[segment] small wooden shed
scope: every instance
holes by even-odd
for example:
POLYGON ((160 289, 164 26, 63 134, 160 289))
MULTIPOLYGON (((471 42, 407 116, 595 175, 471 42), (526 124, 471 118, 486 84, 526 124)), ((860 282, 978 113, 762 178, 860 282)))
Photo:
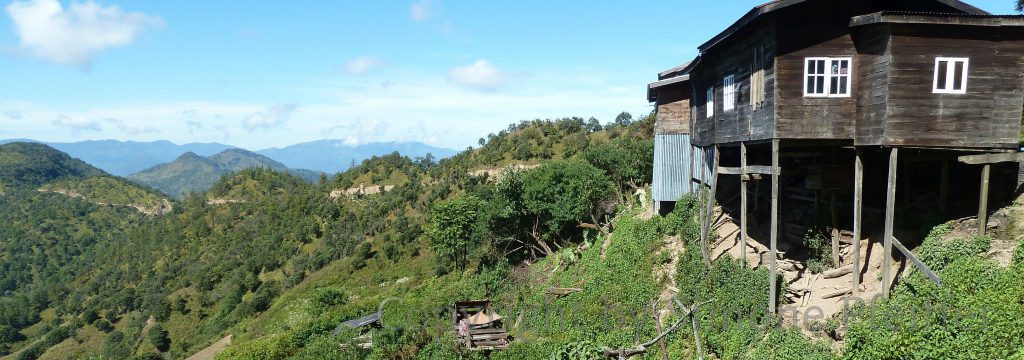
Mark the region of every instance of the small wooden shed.
POLYGON ((456 302, 451 311, 453 326, 459 337, 470 350, 489 350, 504 349, 508 347, 511 339, 508 333, 503 327, 503 317, 492 309, 489 300, 466 301, 456 302))

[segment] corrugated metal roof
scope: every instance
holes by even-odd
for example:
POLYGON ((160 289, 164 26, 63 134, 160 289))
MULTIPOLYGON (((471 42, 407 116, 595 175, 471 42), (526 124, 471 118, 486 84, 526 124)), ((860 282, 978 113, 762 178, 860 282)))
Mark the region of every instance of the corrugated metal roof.
POLYGON ((333 333, 335 335, 340 334, 344 329, 349 328, 357 328, 372 324, 380 321, 382 315, 378 312, 373 314, 343 322, 336 327, 333 333))
MULTIPOLYGON (((761 16, 769 13, 811 0, 775 0, 756 6, 723 31, 715 36, 711 39, 698 47, 702 54, 703 53, 748 25, 761 16)), ((958 0, 932 0, 947 6, 953 9, 962 11, 967 14, 990 15, 988 12, 958 0)))
POLYGON ((885 11, 853 17, 850 21, 850 26, 860 26, 881 23, 933 24, 952 25, 983 26, 1024 26, 1024 16, 1018 15, 991 15, 936 12, 894 11, 885 11))

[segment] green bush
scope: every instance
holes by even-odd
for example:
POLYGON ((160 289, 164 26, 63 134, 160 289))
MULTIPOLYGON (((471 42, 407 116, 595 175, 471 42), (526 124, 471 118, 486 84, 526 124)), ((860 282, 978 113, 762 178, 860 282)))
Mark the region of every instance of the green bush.
POLYGON ((943 224, 933 228, 922 244, 917 250, 918 258, 934 270, 942 269, 957 259, 971 257, 985 252, 990 248, 992 239, 990 237, 978 236, 966 239, 953 239, 947 243, 943 243, 943 238, 951 232, 950 224, 943 224))
POLYGON ((912 274, 897 286, 890 299, 873 306, 856 307, 850 316, 856 319, 848 331, 843 355, 845 359, 1000 359, 1018 357, 1024 345, 1024 300, 1024 269, 1018 266, 1003 269, 990 260, 977 256, 987 250, 990 240, 986 238, 959 239, 943 244, 938 240, 948 233, 948 226, 943 225, 935 228, 922 246, 921 256, 937 273, 942 280, 942 285, 936 285, 919 273, 912 274))

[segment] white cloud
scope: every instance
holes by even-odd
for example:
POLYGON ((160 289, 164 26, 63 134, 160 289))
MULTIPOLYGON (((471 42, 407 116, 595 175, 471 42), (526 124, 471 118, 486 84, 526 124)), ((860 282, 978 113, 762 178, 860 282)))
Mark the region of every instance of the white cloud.
POLYGON ((379 59, 369 56, 362 56, 349 60, 345 65, 345 69, 346 73, 356 76, 364 75, 370 71, 383 65, 379 59))
POLYGON ((421 22, 426 20, 430 18, 433 14, 433 3, 429 0, 422 0, 411 3, 409 8, 411 17, 414 21, 421 22))
POLYGON ((148 124, 130 123, 114 119, 107 119, 111 122, 114 123, 119 130, 127 134, 131 135, 150 134, 156 134, 159 130, 153 126, 148 124))
POLYGON ((291 117, 292 113, 296 110, 297 106, 294 104, 281 104, 275 105, 264 111, 252 113, 246 116, 243 121, 243 125, 247 130, 252 131, 259 129, 266 129, 280 126, 291 117))
POLYGON ((508 76, 500 69, 495 66, 485 59, 480 59, 472 64, 460 67, 456 67, 451 70, 449 76, 449 80, 455 83, 466 87, 482 89, 494 89, 503 85, 507 82, 508 76))
POLYGON ((19 120, 23 118, 23 114, 21 112, 10 110, 12 111, 7 111, 3 112, 3 115, 8 118, 12 120, 19 120))
POLYGON ((103 6, 92 1, 72 2, 68 8, 64 8, 58 0, 15 0, 4 9, 13 22, 20 42, 21 50, 32 56, 61 65, 72 65, 87 69, 91 64, 92 58, 97 52, 110 48, 125 46, 133 42, 144 29, 163 25, 161 18, 138 12, 128 12, 115 5, 103 6))
POLYGON ((52 125, 69 129, 74 133, 78 133, 88 131, 100 131, 102 130, 98 121, 87 117, 79 116, 64 116, 62 115, 53 120, 52 125))

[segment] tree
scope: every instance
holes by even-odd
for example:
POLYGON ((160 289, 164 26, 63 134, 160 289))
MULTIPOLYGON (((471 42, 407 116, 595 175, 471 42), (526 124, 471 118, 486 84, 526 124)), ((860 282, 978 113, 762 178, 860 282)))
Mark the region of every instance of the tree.
POLYGON ((155 348, 161 352, 166 352, 169 348, 171 343, 168 334, 167 330, 158 324, 153 326, 147 333, 147 337, 149 341, 155 348))
POLYGON ((1024 0, 1018 0, 1016 1, 1015 10, 1018 12, 1024 12, 1024 0))
POLYGON ((501 209, 499 214, 500 222, 496 225, 500 229, 524 229, 530 241, 524 244, 534 253, 538 252, 548 255, 555 253, 548 241, 563 241, 572 235, 572 229, 576 229, 586 221, 591 221, 588 227, 598 227, 597 220, 602 214, 599 204, 613 194, 613 185, 603 171, 583 161, 576 160, 552 161, 530 171, 508 174, 497 185, 501 209))
POLYGON ((94 309, 89 309, 85 311, 84 311, 81 316, 83 321, 86 323, 92 323, 98 319, 99 317, 99 313, 94 309))
POLYGON ((610 142, 601 144, 590 148, 585 151, 583 156, 589 163, 605 172, 617 186, 618 193, 622 198, 627 190, 635 191, 643 184, 650 183, 653 171, 653 142, 649 140, 635 140, 627 138, 620 138, 610 142))
POLYGON ((479 210, 482 204, 479 198, 471 195, 467 195, 455 199, 439 202, 432 207, 430 214, 428 227, 426 233, 431 242, 434 249, 438 254, 452 263, 461 270, 465 270, 468 248, 475 240, 479 234, 479 210))
POLYGON ((130 357, 130 352, 125 343, 125 338, 124 333, 118 330, 113 330, 108 336, 104 343, 103 350, 103 354, 105 358, 116 359, 122 359, 130 357))
POLYGON ((633 121, 633 115, 625 111, 616 116, 614 123, 617 125, 623 126, 627 126, 630 125, 633 121))
POLYGON ((586 125, 587 129, 591 132, 594 132, 601 131, 603 128, 599 120, 593 117, 590 117, 586 125))

